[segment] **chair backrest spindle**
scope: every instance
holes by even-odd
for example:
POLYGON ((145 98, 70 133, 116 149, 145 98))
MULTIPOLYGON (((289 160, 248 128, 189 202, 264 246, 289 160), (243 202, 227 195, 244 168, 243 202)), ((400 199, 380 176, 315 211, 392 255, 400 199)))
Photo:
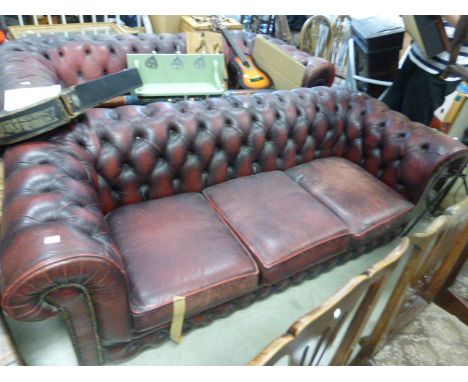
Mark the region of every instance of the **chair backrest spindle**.
POLYGON ((367 359, 380 350, 389 335, 390 331, 394 329, 395 319, 401 311, 409 289, 411 287, 428 302, 433 301, 449 276, 456 263, 463 263, 459 260, 467 258, 468 238, 468 197, 459 203, 449 208, 444 215, 438 217, 430 224, 424 232, 414 234, 410 237, 414 249, 389 298, 377 322, 370 335, 361 341, 361 349, 356 359, 367 359))
POLYGON ((289 356, 290 364, 295 365, 319 365, 323 364, 346 365, 359 338, 380 295, 389 277, 409 249, 409 239, 404 237, 399 246, 386 257, 362 274, 355 277, 351 280, 340 290, 323 304, 298 320, 289 328, 288 332, 271 343, 255 358, 249 362, 249 365, 274 365, 285 356, 289 356))

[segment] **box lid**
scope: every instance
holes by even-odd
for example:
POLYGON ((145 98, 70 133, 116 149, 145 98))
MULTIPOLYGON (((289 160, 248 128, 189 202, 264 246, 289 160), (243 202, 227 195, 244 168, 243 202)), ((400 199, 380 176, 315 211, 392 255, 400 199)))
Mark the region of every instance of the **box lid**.
POLYGON ((403 21, 400 16, 374 16, 352 20, 351 24, 353 36, 357 39, 370 51, 386 50, 392 48, 401 48, 405 29, 403 21))
POLYGON ((389 35, 389 34, 402 33, 405 31, 404 23, 401 17, 381 16, 374 16, 365 18, 357 19, 353 19, 351 23, 353 31, 360 37, 365 40, 382 37, 389 35))

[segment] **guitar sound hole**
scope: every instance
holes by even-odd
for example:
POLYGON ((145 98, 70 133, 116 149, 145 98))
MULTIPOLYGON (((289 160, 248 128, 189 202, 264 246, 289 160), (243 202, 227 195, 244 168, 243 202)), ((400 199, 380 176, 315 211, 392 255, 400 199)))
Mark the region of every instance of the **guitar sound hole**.
POLYGON ((258 77, 250 79, 250 82, 255 82, 260 81, 264 79, 264 77, 258 77))

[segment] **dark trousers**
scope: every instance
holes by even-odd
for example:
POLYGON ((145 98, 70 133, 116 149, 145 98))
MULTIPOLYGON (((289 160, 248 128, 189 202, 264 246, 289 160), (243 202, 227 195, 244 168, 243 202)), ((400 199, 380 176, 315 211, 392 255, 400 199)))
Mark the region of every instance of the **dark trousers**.
POLYGON ((410 120, 428 125, 432 120, 434 111, 444 102, 445 96, 453 92, 459 83, 459 81, 445 81, 439 78, 439 75, 430 74, 417 66, 408 56, 402 67, 398 72, 397 78, 392 85, 383 100, 392 110, 398 111, 407 116, 410 120))

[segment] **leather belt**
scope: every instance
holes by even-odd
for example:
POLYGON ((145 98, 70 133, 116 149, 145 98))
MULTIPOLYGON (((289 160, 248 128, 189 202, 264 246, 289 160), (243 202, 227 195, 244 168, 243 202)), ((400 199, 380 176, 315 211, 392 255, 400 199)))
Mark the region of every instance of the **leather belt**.
POLYGON ((96 106, 109 99, 143 85, 137 68, 131 68, 112 74, 65 89, 57 96, 11 112, 0 113, 0 145, 6 145, 30 138, 54 129, 67 123, 90 108, 96 106))

